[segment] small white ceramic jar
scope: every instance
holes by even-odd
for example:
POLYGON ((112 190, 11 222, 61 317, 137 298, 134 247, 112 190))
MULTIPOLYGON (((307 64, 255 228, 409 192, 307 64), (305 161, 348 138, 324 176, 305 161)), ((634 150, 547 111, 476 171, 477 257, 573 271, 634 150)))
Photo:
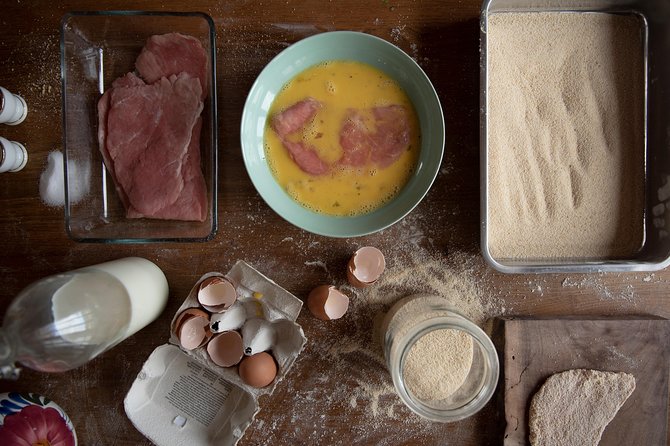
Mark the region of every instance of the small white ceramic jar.
MULTIPOLYGON (((409 296, 396 303, 389 311, 382 322, 381 331, 384 354, 396 391, 402 400, 412 411, 429 420, 441 422, 452 422, 471 416, 485 406, 494 393, 499 377, 499 365, 498 356, 492 341, 481 328, 449 306, 443 297, 423 294, 409 296), (415 358, 410 359, 414 346, 425 345, 428 339, 442 334, 447 334, 463 341, 467 349, 467 362, 463 360, 464 355, 457 358, 442 344, 433 345, 435 356, 425 359, 424 363, 432 365, 416 371, 416 363, 409 365, 415 358), (424 395, 430 392, 430 397, 422 399, 412 388, 411 380, 421 379, 429 385, 435 384, 435 392, 423 390, 424 395), (437 387, 449 380, 448 371, 461 375, 454 382, 448 394, 441 393, 437 387)), ((418 347, 414 354, 422 349, 418 347)))
POLYGON ((28 110, 27 104, 21 96, 14 94, 2 87, 0 87, 0 123, 4 123, 10 125, 16 125, 21 123, 26 118, 28 110))
POLYGON ((28 156, 26 148, 20 143, 8 140, 0 136, 0 173, 9 172, 16 172, 22 170, 27 163, 28 156))

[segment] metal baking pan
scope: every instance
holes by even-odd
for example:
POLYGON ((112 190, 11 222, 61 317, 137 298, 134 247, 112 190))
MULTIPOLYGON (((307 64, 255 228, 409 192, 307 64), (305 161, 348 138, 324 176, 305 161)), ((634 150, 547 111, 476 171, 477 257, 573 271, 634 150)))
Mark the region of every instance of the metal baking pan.
POLYGON ((485 0, 482 6, 480 20, 480 209, 482 253, 489 264, 497 270, 506 273, 602 272, 609 271, 652 271, 662 269, 670 264, 670 63, 667 57, 670 52, 670 10, 666 0, 545 0, 485 0), (492 256, 489 244, 489 196, 488 135, 487 131, 488 115, 488 59, 487 25, 490 14, 501 12, 604 12, 636 14, 642 18, 646 34, 644 55, 646 68, 645 91, 645 135, 644 188, 645 198, 643 223, 644 227, 643 241, 639 250, 628 258, 607 259, 585 258, 501 258, 492 256))

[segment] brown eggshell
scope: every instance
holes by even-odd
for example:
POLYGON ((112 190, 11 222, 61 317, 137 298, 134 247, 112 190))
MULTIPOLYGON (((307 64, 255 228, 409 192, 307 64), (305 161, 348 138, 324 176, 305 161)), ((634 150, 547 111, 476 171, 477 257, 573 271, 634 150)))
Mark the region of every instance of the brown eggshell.
POLYGON ((307 303, 309 309, 312 314, 319 319, 324 320, 332 320, 341 318, 347 311, 349 303, 349 298, 333 286, 329 285, 322 285, 313 289, 308 296, 307 303))
POLYGON ((179 314, 179 316, 175 319, 172 330, 175 335, 179 337, 179 332, 183 323, 188 319, 192 317, 203 317, 209 320, 209 315, 204 311, 197 308, 187 308, 179 314))
POLYGON ((222 367, 230 367, 238 364, 241 360, 244 354, 244 350, 242 338, 237 331, 226 331, 215 336, 207 343, 207 352, 214 363, 222 367))
POLYGON ((200 304, 206 309, 214 313, 220 313, 232 306, 237 299, 237 292, 234 285, 227 278, 216 276, 206 279, 200 284, 197 297, 200 304))
POLYGON ((209 328, 209 317, 194 316, 185 319, 181 324, 178 334, 179 341, 182 347, 187 350, 192 350, 205 344, 211 336, 211 332, 209 328))
POLYGON ((351 285, 359 288, 363 288, 371 285, 377 281, 382 274, 385 268, 385 259, 383 253, 377 248, 368 246, 358 249, 348 262, 347 273, 347 279, 351 285))
POLYGON ((247 385, 258 388, 262 388, 267 386, 273 382, 277 374, 277 365, 272 355, 266 352, 262 352, 253 355, 244 357, 239 366, 239 373, 240 377, 247 385))

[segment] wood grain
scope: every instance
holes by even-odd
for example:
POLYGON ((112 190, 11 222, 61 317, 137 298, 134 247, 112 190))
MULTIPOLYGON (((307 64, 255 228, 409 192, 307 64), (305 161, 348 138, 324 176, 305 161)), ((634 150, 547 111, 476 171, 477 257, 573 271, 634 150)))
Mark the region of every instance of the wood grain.
MULTIPOLYGON (((150 445, 124 415, 122 399, 151 351, 168 340, 170 320, 198 277, 209 271, 226 271, 239 259, 244 259, 303 300, 314 286, 325 283, 344 284, 346 259, 361 245, 375 245, 387 254, 388 266, 400 269, 403 265, 398 249, 424 252, 436 258, 467 258, 473 266, 462 278, 482 284, 483 294, 499 303, 499 314, 546 316, 651 314, 670 318, 669 273, 509 275, 498 274, 485 265, 479 248, 479 0, 260 1, 112 0, 103 2, 88 0, 4 0, 0 24, 0 85, 25 97, 30 110, 26 121, 17 127, 0 125, 1 136, 24 143, 30 153, 27 167, 17 174, 0 174, 0 273, 4 284, 0 293, 0 315, 25 285, 50 274, 131 255, 143 256, 157 263, 166 273, 171 291, 167 307, 157 321, 87 365, 67 373, 50 375, 25 370, 18 382, 0 382, 0 391, 42 392, 64 407, 74 422, 81 445, 150 445), (76 243, 66 238, 62 209, 43 205, 37 187, 49 151, 59 149, 62 141, 59 53, 59 25, 64 12, 102 8, 205 12, 213 18, 217 31, 219 135, 219 231, 212 241, 198 244, 110 245, 76 243), (447 125, 446 148, 440 172, 430 192, 417 208, 401 222, 380 233, 354 239, 331 239, 303 232, 281 219, 260 198, 246 173, 240 149, 239 128, 243 103, 256 76, 277 53, 302 37, 329 30, 354 30, 370 33, 390 41, 414 57, 433 82, 442 103, 447 125)), ((334 358, 330 353, 337 346, 367 342, 378 307, 352 302, 352 314, 326 325, 303 311, 298 319, 309 341, 287 380, 281 382, 273 395, 260 400, 261 410, 240 445, 296 444, 448 445, 471 446, 497 445, 501 442, 504 417, 493 402, 474 417, 452 424, 425 423, 403 407, 395 395, 383 392, 390 380, 382 363, 353 349, 334 358)))
POLYGON ((531 399, 550 375, 572 369, 591 369, 632 374, 637 382, 635 390, 603 433, 601 444, 640 444, 661 446, 667 444, 668 416, 668 380, 670 369, 670 321, 663 319, 634 318, 618 319, 588 318, 556 319, 519 318, 498 320, 496 330, 503 360, 504 380, 504 408, 506 423, 504 442, 505 446, 520 446, 528 443, 528 411, 531 399))

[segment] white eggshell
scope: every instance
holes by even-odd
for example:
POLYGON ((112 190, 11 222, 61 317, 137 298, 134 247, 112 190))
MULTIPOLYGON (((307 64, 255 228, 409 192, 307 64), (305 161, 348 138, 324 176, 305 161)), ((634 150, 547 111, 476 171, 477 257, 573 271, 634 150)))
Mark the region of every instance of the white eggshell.
POLYGON ((264 319, 257 318, 253 318, 246 321, 242 327, 241 331, 245 355, 251 356, 257 353, 269 350, 274 344, 276 336, 272 323, 264 319))
POLYGON ((237 301, 224 313, 213 314, 210 319, 210 328, 213 333, 220 333, 226 331, 238 330, 244 323, 247 318, 246 310, 243 304, 239 301, 237 301))
POLYGON ((347 277, 350 284, 356 287, 362 288, 370 285, 377 281, 385 269, 385 259, 383 254, 379 249, 369 246, 358 249, 354 254, 348 263, 347 273, 347 277))

